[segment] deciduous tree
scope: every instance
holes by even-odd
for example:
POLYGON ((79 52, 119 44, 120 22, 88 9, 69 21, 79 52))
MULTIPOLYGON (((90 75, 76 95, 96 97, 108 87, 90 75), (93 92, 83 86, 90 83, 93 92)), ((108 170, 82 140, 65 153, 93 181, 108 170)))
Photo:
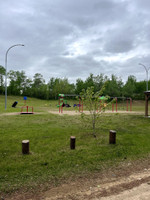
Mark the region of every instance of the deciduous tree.
POLYGON ((84 114, 84 111, 81 115, 83 122, 85 122, 84 124, 89 127, 91 126, 93 136, 96 137, 96 125, 98 121, 99 118, 105 109, 107 105, 107 104, 103 102, 105 101, 101 101, 101 104, 100 102, 100 98, 103 94, 105 89, 106 83, 105 83, 103 87, 102 87, 100 91, 94 92, 94 88, 93 86, 89 87, 85 90, 82 91, 80 95, 84 103, 84 105, 89 112, 91 114, 89 115, 84 114), (100 108, 101 106, 101 110, 100 108))
POLYGON ((4 81, 5 69, 1 64, 0 67, 0 94, 3 94, 4 92, 4 81))

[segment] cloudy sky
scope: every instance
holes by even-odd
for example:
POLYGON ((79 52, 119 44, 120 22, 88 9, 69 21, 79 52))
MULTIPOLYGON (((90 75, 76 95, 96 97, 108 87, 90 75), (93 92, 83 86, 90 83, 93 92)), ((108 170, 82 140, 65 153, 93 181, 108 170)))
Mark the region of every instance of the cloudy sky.
POLYGON ((41 73, 47 82, 51 77, 68 78, 70 82, 74 82, 78 78, 85 80, 91 72, 95 75, 102 73, 110 77, 112 73, 126 81, 128 75, 135 75, 138 81, 146 79, 146 73, 144 69, 139 63, 144 64, 147 68, 150 67, 150 0, 62 0, 6 0, 0 2, 0 65, 5 66, 5 54, 9 47, 16 44, 24 44, 26 47, 18 46, 9 50, 8 57, 8 70, 24 70, 31 79, 35 73, 41 73))

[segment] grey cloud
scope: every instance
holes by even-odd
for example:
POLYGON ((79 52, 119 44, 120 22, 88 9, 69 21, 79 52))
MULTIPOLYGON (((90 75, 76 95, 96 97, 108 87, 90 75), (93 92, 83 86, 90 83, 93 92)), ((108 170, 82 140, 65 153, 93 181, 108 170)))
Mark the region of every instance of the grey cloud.
POLYGON ((113 53, 119 53, 126 52, 130 51, 133 47, 133 43, 134 41, 132 39, 128 38, 124 38, 123 35, 116 35, 110 39, 108 39, 104 48, 106 52, 107 51, 113 53))
POLYGON ((1 47, 0 52, 0 64, 4 66, 4 60, 6 51, 11 45, 19 43, 25 44, 25 48, 17 47, 9 52, 8 63, 8 68, 16 70, 25 70, 28 75, 32 76, 37 72, 43 74, 47 81, 51 76, 66 77, 73 81, 80 77, 85 78, 91 73, 96 74, 103 73, 107 75, 115 73, 119 76, 126 77, 132 73, 141 79, 142 77, 137 69, 138 62, 142 62, 148 65, 150 62, 149 58, 150 28, 149 18, 150 16, 149 10, 150 2, 145 0, 135 0, 131 1, 127 0, 122 1, 112 0, 83 0, 79 1, 71 0, 39 0, 35 1, 31 0, 13 0, 15 1, 7 0, 1 2, 0 23, 1 27, 0 38, 1 47))

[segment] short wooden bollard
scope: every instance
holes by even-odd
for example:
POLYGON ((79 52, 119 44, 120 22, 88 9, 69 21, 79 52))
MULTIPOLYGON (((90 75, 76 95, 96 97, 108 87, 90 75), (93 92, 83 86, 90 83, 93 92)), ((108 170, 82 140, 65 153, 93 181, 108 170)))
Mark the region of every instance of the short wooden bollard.
POLYGON ((75 144, 76 140, 75 136, 71 136, 70 139, 70 149, 75 149, 75 144))
POLYGON ((29 140, 23 140, 22 143, 22 154, 29 154, 29 140))
POLYGON ((109 144, 116 144, 116 131, 112 130, 110 130, 109 133, 109 144))

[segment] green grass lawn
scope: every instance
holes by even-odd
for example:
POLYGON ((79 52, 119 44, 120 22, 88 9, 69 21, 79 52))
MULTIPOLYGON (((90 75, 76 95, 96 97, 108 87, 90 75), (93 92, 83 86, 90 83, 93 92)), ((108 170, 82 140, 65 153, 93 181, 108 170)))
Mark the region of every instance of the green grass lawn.
MULTIPOLYGON (((30 98, 28 97, 26 102, 26 106, 30 106, 33 107, 35 113, 36 112, 45 112, 49 110, 54 110, 59 112, 59 108, 56 106, 59 105, 59 101, 57 100, 41 100, 34 98, 30 98)), ((0 113, 11 112, 21 112, 21 106, 22 108, 25 104, 25 102, 23 99, 23 97, 13 96, 8 96, 7 101, 7 109, 5 112, 5 96, 0 95, 0 113), (16 108, 13 108, 11 107, 14 101, 18 101, 16 108)), ((144 114, 145 105, 145 101, 133 101, 132 106, 132 111, 136 111, 143 112, 144 114)), ((73 105, 75 104, 79 104, 79 101, 75 99, 69 99, 71 100, 67 100, 67 103, 72 106, 69 108, 63 108, 63 110, 72 110, 76 111, 80 109, 76 107, 74 109, 73 105)), ((126 111, 127 109, 127 102, 125 101, 120 101, 122 102, 118 102, 117 109, 119 111, 126 111)), ((112 105, 111 105, 109 106, 108 106, 107 110, 112 110, 112 105)), ((130 102, 128 102, 128 111, 130 111, 130 102)), ((114 104, 114 113, 116 110, 116 104, 114 104)), ((85 111, 85 106, 83 106, 84 108, 85 111)), ((25 112, 25 109, 24 110, 25 112)))
MULTIPOLYGON (((22 187, 35 187, 39 184, 44 184, 42 183, 57 181, 61 178, 66 178, 71 175, 74 176, 103 170, 104 167, 108 168, 120 162, 137 159, 149 155, 150 151, 150 119, 146 118, 142 115, 112 114, 104 114, 99 121, 100 127, 97 131, 99 136, 96 139, 92 137, 82 124, 79 116, 70 116, 64 115, 62 116, 50 114, 46 111, 56 109, 57 101, 47 101, 28 98, 28 105, 34 106, 34 110, 42 114, 28 115, 13 115, 9 116, 5 115, 0 115, 0 192, 11 192, 22 187), (21 141, 29 138, 30 142, 30 155, 22 155, 21 148, 21 141), (117 131, 117 145, 109 145, 109 129, 113 129, 117 131), (71 135, 76 136, 76 150, 70 150, 69 144, 71 135)), ((17 97, 8 97, 8 107, 7 111, 3 108, 4 102, 0 101, 0 113, 11 112, 20 112, 20 108, 24 103, 23 98, 17 97), (11 105, 16 99, 19 103, 17 108, 11 108, 11 105)), ((144 106, 140 101, 140 111, 142 106, 144 110, 144 106)), ((135 110, 138 111, 138 105, 135 110)), ((0 100, 4 99, 3 95, 0 100)))

